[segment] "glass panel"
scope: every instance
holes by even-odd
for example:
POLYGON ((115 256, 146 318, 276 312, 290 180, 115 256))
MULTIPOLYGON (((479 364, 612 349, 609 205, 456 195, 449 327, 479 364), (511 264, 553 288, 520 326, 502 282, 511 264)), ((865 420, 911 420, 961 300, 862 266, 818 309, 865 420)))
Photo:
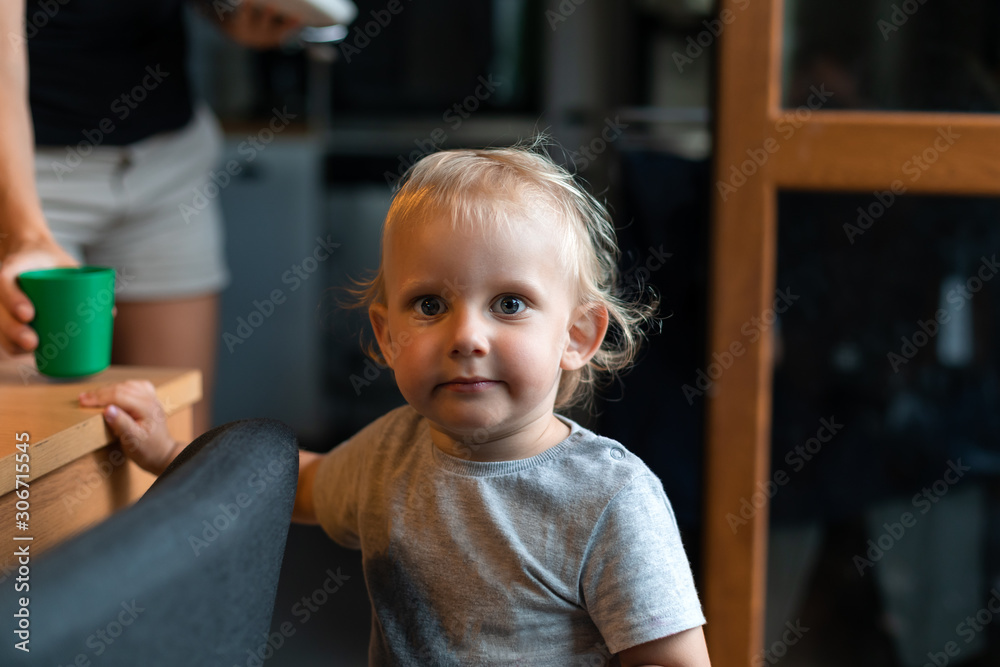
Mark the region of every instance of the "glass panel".
POLYGON ((805 104, 813 87, 825 86, 834 96, 823 108, 901 110, 993 112, 1000 106, 1000 4, 993 0, 963 0, 959 2, 931 2, 927 0, 840 0, 836 2, 810 2, 802 0, 785 0, 784 104, 787 108, 805 104))
POLYGON ((1000 199, 905 197, 784 193, 779 200, 779 240, 776 312, 761 316, 761 330, 776 340, 771 479, 739 512, 749 513, 771 496, 766 652, 756 664, 855 666, 1000 665, 1000 455, 1000 345, 1000 199))

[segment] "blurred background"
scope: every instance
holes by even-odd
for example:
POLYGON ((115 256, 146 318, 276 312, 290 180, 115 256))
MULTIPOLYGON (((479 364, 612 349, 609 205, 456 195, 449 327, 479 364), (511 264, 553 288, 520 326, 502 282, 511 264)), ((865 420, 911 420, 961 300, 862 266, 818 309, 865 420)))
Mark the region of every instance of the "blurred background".
MULTIPOLYGON (((399 14, 387 14, 385 0, 356 0, 359 16, 339 41, 255 54, 232 45, 191 14, 194 79, 226 129, 226 156, 218 170, 233 285, 224 294, 215 423, 267 415, 294 426, 304 447, 323 452, 402 401, 388 374, 366 360, 357 341, 366 318, 342 307, 345 286, 377 267, 379 229, 396 179, 420 156, 438 149, 508 144, 544 129, 559 143, 554 157, 575 171, 610 208, 619 228, 624 289, 656 288, 665 319, 632 373, 604 391, 594 410, 571 415, 641 455, 665 483, 700 585, 704 391, 694 391, 705 362, 709 221, 717 186, 712 182, 714 57, 720 25, 709 0, 493 0, 470 3, 403 0, 399 14), (269 303, 276 289, 287 298, 269 303)), ((790 479, 771 501, 765 653, 752 664, 921 666, 925 664, 1000 665, 1000 626, 989 606, 1000 610, 1000 475, 996 281, 1000 203, 993 199, 901 195, 864 226, 858 209, 873 215, 873 194, 786 192, 779 199, 778 286, 796 297, 784 312, 754 328, 778 344, 773 390, 772 467, 790 479), (792 645, 780 641, 788 625, 809 629, 792 645), (922 327, 945 310, 933 333, 922 327), (908 511, 916 524, 896 529, 908 511)), ((960 3, 872 0, 813 3, 785 1, 783 105, 804 106, 817 89, 832 92, 823 108, 993 112, 1000 103, 1000 7, 987 0, 960 3)), ((246 665, 365 665, 369 627, 368 605, 358 554, 335 546, 318 528, 291 527, 271 635, 246 665)))

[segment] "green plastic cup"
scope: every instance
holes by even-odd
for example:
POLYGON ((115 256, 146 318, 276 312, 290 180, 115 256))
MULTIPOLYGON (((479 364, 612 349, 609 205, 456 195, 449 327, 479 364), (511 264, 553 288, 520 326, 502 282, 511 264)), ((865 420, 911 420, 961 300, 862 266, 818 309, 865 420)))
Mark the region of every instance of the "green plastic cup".
POLYGON ((35 306, 35 318, 30 324, 38 334, 39 344, 34 354, 39 372, 50 377, 69 378, 88 376, 106 369, 110 364, 112 342, 115 272, 111 267, 83 266, 74 268, 60 268, 25 272, 18 276, 19 285, 35 306))

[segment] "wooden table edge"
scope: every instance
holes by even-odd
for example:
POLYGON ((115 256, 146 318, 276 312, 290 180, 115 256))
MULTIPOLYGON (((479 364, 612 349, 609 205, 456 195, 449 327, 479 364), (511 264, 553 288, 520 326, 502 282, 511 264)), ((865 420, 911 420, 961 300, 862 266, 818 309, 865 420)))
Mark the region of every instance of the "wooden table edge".
MULTIPOLYGON (((36 442, 32 441, 30 447, 30 479, 35 480, 117 440, 106 426, 100 409, 93 409, 93 415, 71 427, 36 442)), ((155 387, 157 396, 163 405, 167 418, 188 408, 202 398, 201 372, 193 369, 177 369, 178 374, 163 381, 155 387)), ((15 452, 0 458, 0 496, 15 489, 15 452)), ((140 378, 144 376, 144 367, 135 367, 135 377, 140 378)))

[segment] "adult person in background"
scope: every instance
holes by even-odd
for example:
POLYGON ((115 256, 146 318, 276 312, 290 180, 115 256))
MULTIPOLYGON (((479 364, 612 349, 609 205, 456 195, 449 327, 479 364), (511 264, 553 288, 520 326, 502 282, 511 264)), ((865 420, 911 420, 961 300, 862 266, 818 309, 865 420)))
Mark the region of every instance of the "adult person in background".
MULTIPOLYGON (((16 275, 27 270, 88 263, 115 267, 118 273, 113 358, 115 364, 194 367, 202 370, 205 396, 195 408, 195 429, 201 432, 210 426, 218 327, 219 294, 228 281, 218 201, 187 222, 180 205, 190 205, 196 191, 205 184, 221 150, 221 133, 212 112, 195 104, 188 79, 184 0, 5 0, 0 3, 0 191, 0 347, 8 356, 30 352, 40 343, 28 324, 34 316, 32 305, 16 285, 16 275)), ((297 21, 264 6, 236 0, 192 0, 202 14, 238 43, 259 49, 278 46, 300 27, 297 21)))

